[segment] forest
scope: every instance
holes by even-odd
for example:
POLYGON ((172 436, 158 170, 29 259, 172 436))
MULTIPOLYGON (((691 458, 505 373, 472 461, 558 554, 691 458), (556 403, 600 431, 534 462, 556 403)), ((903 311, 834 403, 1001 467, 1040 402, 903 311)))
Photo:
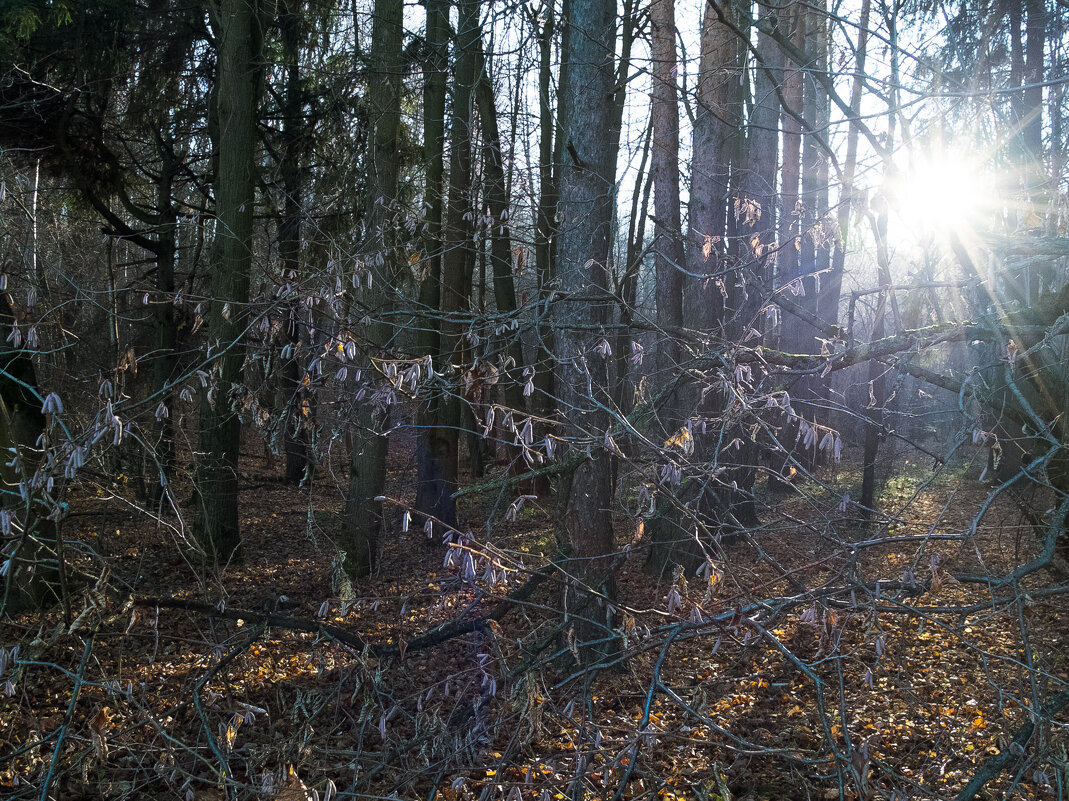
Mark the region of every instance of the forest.
POLYGON ((1069 783, 1069 1, 1046 0, 0 0, 0 798, 13 799, 656 801, 1067 799, 1069 783))

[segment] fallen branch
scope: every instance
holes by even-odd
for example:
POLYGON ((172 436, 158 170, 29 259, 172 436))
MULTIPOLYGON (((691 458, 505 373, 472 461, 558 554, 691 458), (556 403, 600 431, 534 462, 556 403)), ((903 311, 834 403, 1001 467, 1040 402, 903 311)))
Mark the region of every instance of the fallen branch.
POLYGON ((997 755, 987 760, 973 778, 957 797, 955 801, 969 801, 977 795, 987 782, 995 778, 1013 763, 1019 762, 1025 756, 1025 748, 1033 736, 1037 719, 1049 719, 1069 703, 1069 690, 1065 690, 1047 701, 1031 719, 1017 730, 1011 743, 997 755))
POLYGON ((480 617, 449 621, 403 644, 373 643, 345 628, 319 621, 276 613, 234 608, 221 608, 207 603, 177 598, 136 598, 134 606, 179 609, 228 620, 242 620, 250 624, 319 634, 361 652, 366 652, 375 657, 402 656, 407 652, 429 648, 464 634, 486 630, 491 622, 499 622, 516 606, 528 599, 538 587, 558 569, 556 563, 550 563, 529 576, 526 581, 494 606, 490 612, 480 617))

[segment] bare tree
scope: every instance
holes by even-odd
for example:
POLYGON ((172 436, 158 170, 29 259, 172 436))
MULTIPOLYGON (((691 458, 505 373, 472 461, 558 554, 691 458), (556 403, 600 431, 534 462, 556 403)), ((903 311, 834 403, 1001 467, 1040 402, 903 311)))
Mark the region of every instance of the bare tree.
POLYGON ((559 186, 558 278, 561 297, 555 301, 558 403, 565 416, 563 430, 575 450, 590 453, 578 462, 562 489, 563 523, 570 548, 566 607, 574 622, 572 636, 583 661, 608 658, 616 650, 614 629, 614 540, 611 505, 611 450, 608 418, 603 405, 609 396, 607 349, 599 344, 606 338, 612 307, 607 274, 616 154, 608 149, 615 77, 616 12, 614 2, 574 2, 565 11, 565 36, 562 57, 563 82, 560 91, 560 134, 564 153, 559 186))

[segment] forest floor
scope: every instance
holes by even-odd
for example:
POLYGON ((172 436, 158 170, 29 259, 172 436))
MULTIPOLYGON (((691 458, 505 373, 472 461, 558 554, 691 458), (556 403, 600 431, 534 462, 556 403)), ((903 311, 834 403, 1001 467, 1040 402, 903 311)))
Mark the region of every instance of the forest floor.
MULTIPOLYGON (((572 668, 560 615, 560 582, 554 574, 504 617, 428 647, 420 636, 448 621, 482 619, 554 555, 554 504, 534 501, 488 532, 483 520, 501 520, 514 495, 491 492, 462 501, 461 514, 474 536, 469 551, 478 575, 466 581, 441 544, 428 545, 418 525, 401 532, 399 508, 376 575, 355 585, 355 596, 343 605, 331 590, 340 496, 330 475, 302 490, 278 482, 276 466, 248 454, 241 508, 245 562, 204 579, 173 515, 153 520, 112 486, 74 500, 64 539, 87 567, 102 557, 112 574, 70 599, 69 622, 61 609, 4 622, 0 644, 0 797, 52 798, 282 798, 403 798, 570 799, 608 797, 635 799, 816 799, 867 798, 947 798, 956 794, 988 758, 1005 751, 1034 704, 1065 689, 1069 676, 1066 600, 1043 571, 1026 579, 1016 602, 995 602, 984 585, 955 582, 950 573, 1004 573, 1037 553, 1036 537, 1006 492, 972 528, 989 491, 975 464, 957 464, 933 477, 926 465, 900 464, 878 500, 890 523, 865 527, 850 508, 831 516, 826 498, 859 485, 859 470, 846 465, 798 493, 774 498, 752 543, 737 543, 703 575, 658 582, 642 571, 645 547, 633 521, 618 521, 619 546, 632 545, 619 570, 618 591, 625 660, 595 675, 572 668), (882 537, 893 541, 867 548, 863 542, 882 537)), ((1064 710, 980 797, 1062 798, 1067 740, 1064 710)), ((411 452, 392 453, 389 497, 412 498, 415 478, 411 452)))

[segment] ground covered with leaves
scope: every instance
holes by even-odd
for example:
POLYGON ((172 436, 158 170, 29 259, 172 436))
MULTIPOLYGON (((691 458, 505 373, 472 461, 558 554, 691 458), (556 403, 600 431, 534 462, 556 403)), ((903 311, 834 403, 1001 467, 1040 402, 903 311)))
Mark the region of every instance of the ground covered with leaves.
MULTIPOLYGON (((100 578, 48 613, 5 621, 0 646, 0 793, 6 798, 355 798, 538 799, 947 798, 959 793, 981 770, 993 773, 979 797, 1064 798, 1067 711, 1033 716, 1069 685, 1065 584, 1046 570, 998 583, 1043 548, 1035 526, 1049 517, 1050 498, 993 491, 976 465, 958 462, 941 469, 901 463, 879 498, 883 519, 867 524, 843 497, 860 479, 849 466, 766 500, 761 527, 720 551, 696 574, 652 577, 643 570, 646 543, 638 520, 618 519, 618 658, 595 672, 577 667, 561 605, 561 574, 554 570, 557 510, 550 499, 530 499, 517 509, 517 488, 508 485, 463 498, 466 537, 431 543, 397 506, 377 574, 340 591, 333 538, 342 499, 329 481, 298 489, 277 482, 274 466, 247 454, 242 510, 245 562, 206 575, 191 556, 178 518, 140 512, 121 483, 74 500, 64 533, 68 549, 100 578)), ((401 500, 413 494, 411 456, 400 452, 393 459, 388 495, 401 500)))

